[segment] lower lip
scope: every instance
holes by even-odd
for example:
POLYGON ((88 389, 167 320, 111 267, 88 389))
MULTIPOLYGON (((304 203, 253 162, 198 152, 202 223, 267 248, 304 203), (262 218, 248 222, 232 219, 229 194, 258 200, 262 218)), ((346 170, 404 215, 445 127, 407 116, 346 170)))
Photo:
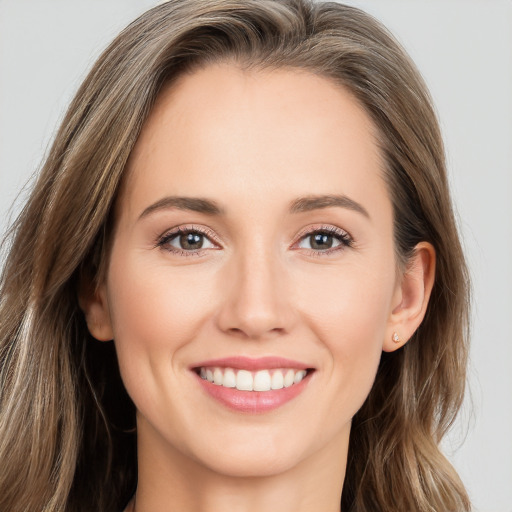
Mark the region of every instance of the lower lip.
POLYGON ((305 390, 310 380, 312 372, 308 372, 305 378, 299 383, 286 388, 279 389, 260 392, 256 391, 241 391, 234 388, 229 388, 214 384, 202 378, 194 372, 195 375, 203 389, 212 397, 222 404, 235 411, 247 413, 261 413, 277 409, 292 400, 305 390))

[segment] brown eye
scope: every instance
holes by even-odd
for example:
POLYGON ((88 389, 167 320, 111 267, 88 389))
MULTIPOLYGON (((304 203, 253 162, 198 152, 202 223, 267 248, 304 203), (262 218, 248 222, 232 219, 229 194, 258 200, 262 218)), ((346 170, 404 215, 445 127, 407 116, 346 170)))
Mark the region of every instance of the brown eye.
POLYGON ((204 241, 204 235, 196 233, 188 233, 180 235, 178 238, 180 248, 184 250, 196 250, 202 248, 204 241))
POLYGON ((350 246, 352 243, 350 236, 345 232, 341 230, 319 230, 311 232, 303 237, 298 244, 298 247, 302 249, 307 249, 319 252, 326 252, 332 249, 340 248, 344 246, 350 246))
POLYGON ((317 250, 323 250, 328 249, 332 247, 334 242, 334 238, 333 235, 324 233, 318 233, 309 236, 310 242, 310 248, 317 250))
POLYGON ((210 240, 208 236, 201 232, 196 230, 189 230, 185 231, 179 231, 165 235, 158 244, 161 247, 173 252, 183 251, 184 252, 193 252, 205 249, 209 249, 218 247, 210 240))

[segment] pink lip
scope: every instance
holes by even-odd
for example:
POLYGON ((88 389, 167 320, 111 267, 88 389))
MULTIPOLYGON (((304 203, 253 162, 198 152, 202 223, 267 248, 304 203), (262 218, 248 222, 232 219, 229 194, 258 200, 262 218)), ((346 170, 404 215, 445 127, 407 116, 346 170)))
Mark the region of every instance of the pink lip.
POLYGON ((218 385, 213 384, 194 373, 199 383, 208 394, 222 404, 235 411, 247 413, 263 413, 277 408, 287 403, 304 391, 310 380, 311 374, 309 374, 299 383, 286 388, 262 392, 248 391, 241 391, 234 388, 228 388, 218 385))
POLYGON ((218 367, 238 369, 244 369, 250 371, 256 371, 264 369, 290 368, 299 370, 311 368, 312 367, 303 363, 289 359, 274 356, 257 358, 251 358, 243 356, 237 356, 235 357, 231 357, 209 360, 200 362, 191 366, 191 369, 203 367, 218 367))
POLYGON ((225 406, 237 412, 250 413, 262 413, 276 409, 287 403, 304 391, 309 383, 313 372, 309 371, 305 378, 299 383, 286 388, 262 392, 248 391, 241 391, 234 388, 229 388, 214 384, 201 378, 195 370, 201 367, 220 367, 238 369, 245 369, 249 371, 278 368, 311 369, 308 365, 295 361, 278 357, 266 357, 255 359, 244 357, 231 357, 226 358, 203 361, 190 367, 201 388, 210 396, 225 406))

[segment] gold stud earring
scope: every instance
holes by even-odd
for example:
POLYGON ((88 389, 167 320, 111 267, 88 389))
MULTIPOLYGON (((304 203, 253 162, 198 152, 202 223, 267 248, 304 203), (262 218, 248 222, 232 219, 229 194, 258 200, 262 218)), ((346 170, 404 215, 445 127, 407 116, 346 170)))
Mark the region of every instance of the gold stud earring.
POLYGON ((392 336, 392 341, 397 344, 400 343, 400 338, 397 332, 395 331, 392 336))

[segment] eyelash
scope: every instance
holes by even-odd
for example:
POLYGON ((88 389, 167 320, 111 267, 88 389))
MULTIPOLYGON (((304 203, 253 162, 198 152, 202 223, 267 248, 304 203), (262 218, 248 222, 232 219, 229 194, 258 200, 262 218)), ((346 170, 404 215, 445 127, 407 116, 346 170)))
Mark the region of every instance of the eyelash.
POLYGON ((161 236, 157 241, 156 246, 179 256, 201 256, 205 252, 201 252, 206 249, 190 250, 186 250, 173 247, 168 244, 178 236, 190 234, 198 234, 208 239, 213 243, 217 245, 221 245, 213 231, 204 227, 189 225, 191 226, 180 226, 161 236))
MULTIPOLYGON (((180 256, 188 257, 191 256, 200 256, 204 254, 205 249, 201 248, 197 250, 186 250, 173 247, 168 244, 178 236, 190 234, 198 234, 205 237, 215 244, 220 246, 220 243, 212 230, 199 226, 181 226, 159 237, 155 246, 180 256)), ((311 255, 319 257, 331 254, 338 251, 346 249, 348 247, 353 247, 353 238, 345 231, 339 228, 329 225, 324 226, 316 226, 304 231, 299 234, 299 240, 293 244, 295 250, 299 249, 297 245, 306 238, 315 235, 323 234, 334 237, 340 242, 338 246, 324 250, 305 249, 311 255)))
POLYGON ((353 239, 345 230, 331 225, 325 225, 321 226, 313 226, 300 233, 298 242, 293 243, 295 247, 303 240, 314 235, 324 234, 336 238, 340 243, 338 246, 323 250, 306 249, 310 255, 317 257, 326 256, 336 252, 344 250, 344 249, 353 247, 354 243, 353 239))

